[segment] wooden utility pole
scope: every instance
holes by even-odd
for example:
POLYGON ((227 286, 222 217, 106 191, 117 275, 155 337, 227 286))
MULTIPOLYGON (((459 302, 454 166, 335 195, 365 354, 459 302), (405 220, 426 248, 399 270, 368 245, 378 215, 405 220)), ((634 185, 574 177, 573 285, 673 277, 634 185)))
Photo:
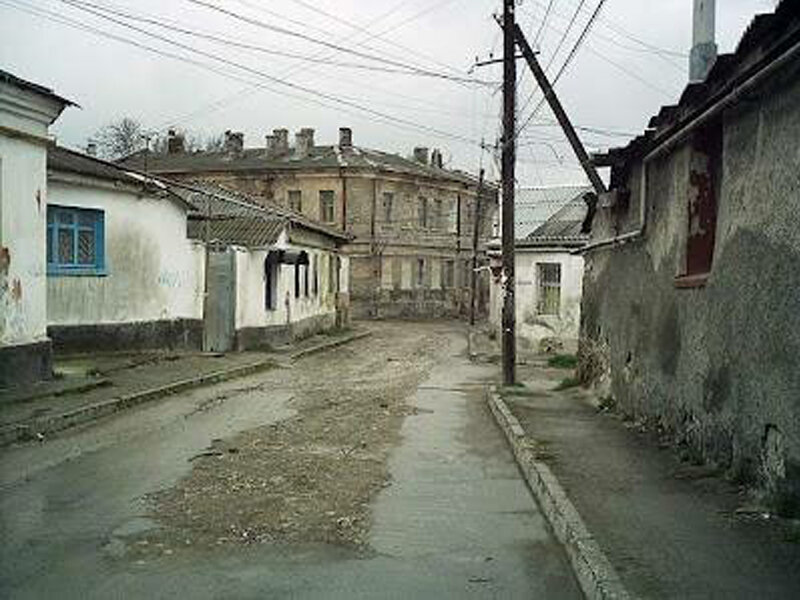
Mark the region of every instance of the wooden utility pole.
POLYGON ((483 191, 485 170, 481 168, 479 174, 479 180, 477 189, 474 220, 473 230, 472 251, 472 265, 470 287, 471 291, 470 300, 471 298, 470 311, 470 325, 475 325, 476 301, 477 273, 477 262, 481 215, 482 206, 481 206, 483 191))
POLYGON ((533 51, 519 26, 514 25, 514 37, 521 51, 545 97, 568 140, 581 165, 595 190, 598 196, 606 192, 606 188, 577 134, 544 72, 539 64, 533 51))
POLYGON ((516 113, 516 75, 515 36, 517 28, 515 21, 515 0, 503 0, 503 18, 502 22, 504 42, 503 109, 502 164, 502 257, 504 298, 502 318, 502 356, 504 385, 513 385, 515 381, 516 348, 515 281, 515 211, 516 113))

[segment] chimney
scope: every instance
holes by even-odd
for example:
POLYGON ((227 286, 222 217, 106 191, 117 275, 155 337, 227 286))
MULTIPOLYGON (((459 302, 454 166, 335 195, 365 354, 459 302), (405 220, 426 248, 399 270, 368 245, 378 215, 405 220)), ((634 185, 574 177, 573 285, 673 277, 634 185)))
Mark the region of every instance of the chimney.
POLYGON ((296 134, 295 141, 295 156, 299 158, 307 158, 311 150, 314 146, 314 129, 308 128, 303 128, 296 134))
POLYGON ((340 148, 352 148, 352 129, 345 127, 341 127, 339 130, 339 144, 340 148))
POLYGON ((715 42, 715 0, 694 0, 693 25, 693 43, 690 54, 690 73, 689 78, 691 83, 696 83, 704 81, 715 62, 717 57, 717 46, 715 42))
POLYGON ((443 159, 442 154, 440 149, 434 149, 431 154, 431 166, 438 168, 443 168, 443 159))
POLYGON ((97 154, 97 146, 96 142, 90 140, 87 144, 86 149, 86 153, 87 155, 95 157, 97 154))
POLYGON ((271 157, 277 154, 276 147, 277 149, 277 140, 275 135, 268 134, 266 137, 266 145, 267 155, 271 157))
POLYGON ((167 154, 174 154, 183 153, 185 150, 185 140, 183 135, 179 133, 174 129, 169 129, 167 136, 167 154))
POLYGON ((233 132, 229 130, 225 132, 225 142, 224 140, 225 151, 230 153, 237 154, 241 153, 243 150, 244 137, 242 132, 233 132))
POLYGON ((275 150, 276 154, 284 154, 288 152, 289 146, 288 142, 289 134, 287 129, 273 129, 273 135, 275 139, 275 150))
POLYGON ((422 164, 428 164, 428 153, 429 149, 426 147, 415 147, 413 151, 414 160, 422 164))

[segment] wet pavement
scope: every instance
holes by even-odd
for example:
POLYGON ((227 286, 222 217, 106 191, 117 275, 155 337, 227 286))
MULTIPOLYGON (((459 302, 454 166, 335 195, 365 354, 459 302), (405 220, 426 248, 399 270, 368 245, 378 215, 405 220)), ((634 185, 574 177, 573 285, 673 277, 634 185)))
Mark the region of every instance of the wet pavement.
POLYGON ((257 389, 266 373, 181 394, 46 443, 12 448, 0 453, 0 598, 377 598, 528 598, 581 598, 563 552, 552 537, 486 407, 480 384, 494 373, 495 367, 471 365, 466 359, 464 334, 455 326, 447 334, 449 342, 429 376, 409 399, 417 410, 403 423, 402 440, 390 457, 391 483, 376 498, 367 554, 329 545, 258 545, 214 551, 190 551, 141 563, 125 558, 125 537, 156 525, 145 518, 144 494, 172 485, 192 468, 189 459, 214 440, 291 416, 291 389, 257 389), (212 402, 222 394, 237 401, 212 402))

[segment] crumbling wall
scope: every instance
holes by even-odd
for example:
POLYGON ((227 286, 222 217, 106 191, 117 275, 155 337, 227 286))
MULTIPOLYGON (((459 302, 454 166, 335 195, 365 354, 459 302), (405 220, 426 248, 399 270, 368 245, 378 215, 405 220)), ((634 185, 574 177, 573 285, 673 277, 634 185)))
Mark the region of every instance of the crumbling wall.
MULTIPOLYGON (((648 170, 647 229, 643 239, 626 245, 592 251, 587 254, 581 332, 581 379, 601 384, 623 413, 648 422, 670 435, 690 459, 718 463, 740 480, 757 484, 776 510, 797 514, 800 503, 800 231, 800 152, 797 142, 800 131, 800 77, 784 75, 756 98, 745 100, 724 115, 722 167, 713 266, 704 287, 677 289, 674 279, 683 272, 688 222, 689 149, 684 146, 651 163, 648 170)), ((600 210, 595 221, 594 240, 633 228, 638 216, 640 164, 635 166, 627 184, 633 193, 628 209, 600 210)))

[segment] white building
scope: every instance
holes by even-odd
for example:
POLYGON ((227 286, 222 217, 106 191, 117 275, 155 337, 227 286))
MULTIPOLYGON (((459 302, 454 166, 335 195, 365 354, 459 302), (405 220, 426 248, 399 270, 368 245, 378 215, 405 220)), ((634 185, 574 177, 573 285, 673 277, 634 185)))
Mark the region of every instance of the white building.
MULTIPOLYGON (((581 230, 587 211, 583 196, 592 189, 584 186, 561 186, 563 187, 530 188, 518 190, 515 208, 515 274, 516 282, 515 305, 517 342, 520 348, 538 351, 561 347, 571 350, 576 349, 579 335, 583 271, 583 258, 571 253, 586 243, 587 237, 581 230)), ((493 326, 500 330, 503 300, 502 281, 494 279, 490 295, 490 319, 493 326)), ((494 265, 498 266, 501 259, 499 243, 495 242, 490 246, 494 265)))
POLYGON ((50 90, 0 70, 0 387, 27 383, 50 376, 52 371, 51 346, 46 330, 46 219, 47 205, 46 150, 51 141, 48 137, 48 128, 71 102, 56 95, 50 90))

